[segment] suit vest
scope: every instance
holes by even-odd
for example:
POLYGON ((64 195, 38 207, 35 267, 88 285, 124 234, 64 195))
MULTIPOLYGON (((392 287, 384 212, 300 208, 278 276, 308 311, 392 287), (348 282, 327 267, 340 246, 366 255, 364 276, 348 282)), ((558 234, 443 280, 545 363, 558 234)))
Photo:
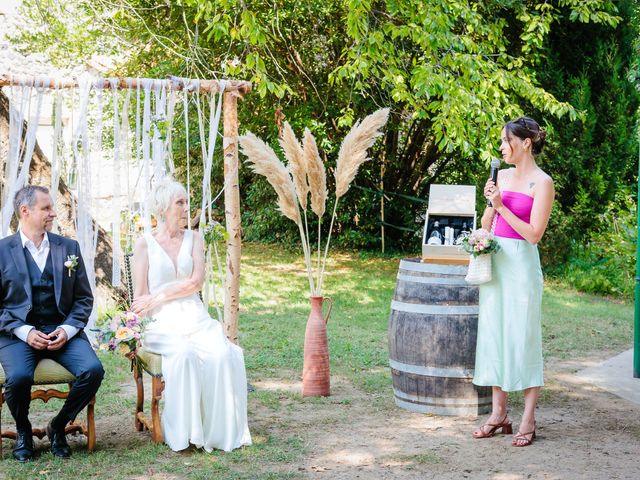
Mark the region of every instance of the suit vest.
POLYGON ((51 252, 49 252, 44 270, 40 271, 30 252, 25 247, 24 252, 32 289, 32 308, 26 319, 27 324, 33 325, 37 328, 44 325, 58 325, 62 323, 65 318, 60 313, 57 306, 55 295, 51 252))

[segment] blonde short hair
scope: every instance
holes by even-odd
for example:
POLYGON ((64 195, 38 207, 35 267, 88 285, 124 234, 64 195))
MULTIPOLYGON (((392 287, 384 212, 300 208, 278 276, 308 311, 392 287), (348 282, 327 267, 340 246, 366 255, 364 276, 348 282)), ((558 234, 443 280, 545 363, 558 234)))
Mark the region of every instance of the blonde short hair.
POLYGON ((154 188, 152 196, 152 208, 155 214, 157 215, 161 214, 167 210, 175 198, 181 195, 188 196, 184 186, 168 175, 167 177, 158 182, 154 188))

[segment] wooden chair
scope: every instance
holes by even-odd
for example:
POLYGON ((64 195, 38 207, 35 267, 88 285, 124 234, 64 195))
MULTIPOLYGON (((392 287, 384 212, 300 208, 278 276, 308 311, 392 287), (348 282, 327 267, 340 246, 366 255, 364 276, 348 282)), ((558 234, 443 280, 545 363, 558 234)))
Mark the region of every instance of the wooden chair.
MULTIPOLYGON (((134 416, 134 423, 137 431, 143 431, 145 428, 151 432, 152 440, 156 443, 163 443, 163 434, 161 425, 159 404, 162 399, 165 383, 162 374, 162 356, 145 350, 143 347, 137 350, 137 359, 132 360, 132 369, 137 392, 136 409, 134 416), (144 412, 144 380, 143 376, 145 372, 151 376, 151 417, 150 420, 144 412)), ((131 262, 132 253, 125 254, 125 273, 129 303, 133 298, 133 288, 131 262)))
MULTIPOLYGON (((68 384, 70 389, 75 378, 70 372, 57 362, 49 359, 43 359, 37 365, 34 376, 34 386, 68 384)), ((94 413, 95 395, 87 406, 87 420, 86 425, 76 421, 70 422, 65 428, 65 434, 74 434, 81 433, 87 437, 87 448, 91 453, 95 448, 96 441, 94 413)), ((62 391, 55 388, 35 388, 31 394, 31 400, 39 399, 46 403, 49 399, 54 398, 66 399, 69 391, 62 391)), ((5 397, 4 389, 6 380, 5 373, 0 364, 0 420, 5 397)), ((17 436, 15 431, 3 430, 0 422, 0 458, 3 458, 2 443, 2 438, 10 438, 15 440, 17 436)), ((46 435, 46 428, 33 428, 33 435, 41 439, 46 435)))

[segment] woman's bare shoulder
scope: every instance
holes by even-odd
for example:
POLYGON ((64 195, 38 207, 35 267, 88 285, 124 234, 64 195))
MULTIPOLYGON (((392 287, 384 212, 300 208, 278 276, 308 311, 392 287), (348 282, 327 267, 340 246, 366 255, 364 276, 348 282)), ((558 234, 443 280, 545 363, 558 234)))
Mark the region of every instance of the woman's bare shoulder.
POLYGON ((134 246, 134 254, 137 253, 141 253, 146 252, 147 248, 147 241, 144 235, 136 239, 134 246))
POLYGON ((554 184, 552 177, 542 170, 540 169, 537 173, 536 178, 536 182, 548 188, 553 188, 554 184))

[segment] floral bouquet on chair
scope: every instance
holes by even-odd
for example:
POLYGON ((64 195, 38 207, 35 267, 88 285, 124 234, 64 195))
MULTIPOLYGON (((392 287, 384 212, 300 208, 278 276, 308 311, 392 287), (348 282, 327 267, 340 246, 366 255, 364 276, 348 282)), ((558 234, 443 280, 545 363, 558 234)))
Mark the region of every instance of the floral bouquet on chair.
POLYGON ((130 359, 134 360, 139 341, 146 325, 150 319, 146 317, 142 318, 138 315, 130 311, 125 311, 109 317, 110 321, 106 324, 105 328, 96 330, 96 338, 100 350, 116 351, 130 359))
POLYGON ((481 228, 474 231, 462 240, 461 246, 470 256, 468 273, 465 279, 467 283, 477 285, 491 281, 492 277, 491 254, 497 252, 501 247, 490 231, 481 228))

